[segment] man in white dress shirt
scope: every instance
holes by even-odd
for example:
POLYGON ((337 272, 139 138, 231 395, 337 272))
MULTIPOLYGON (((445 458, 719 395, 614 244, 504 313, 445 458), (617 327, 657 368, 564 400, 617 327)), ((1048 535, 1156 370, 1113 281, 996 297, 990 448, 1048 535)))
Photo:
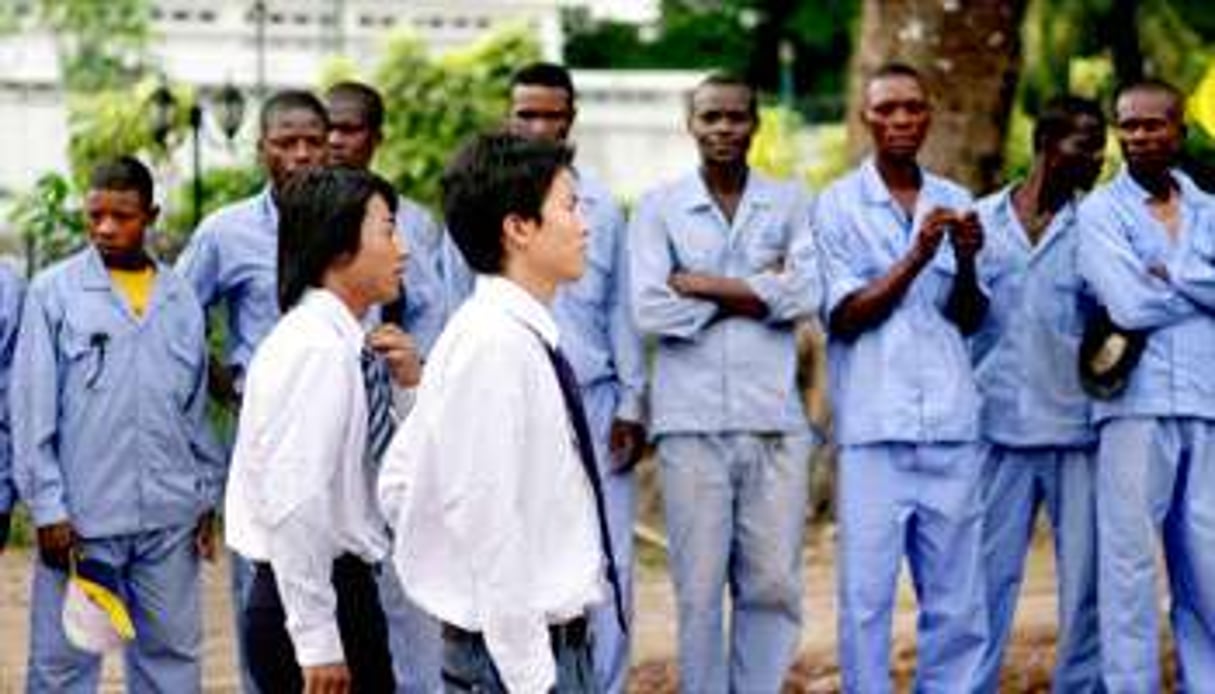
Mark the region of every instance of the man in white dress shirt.
POLYGON ((385 455, 379 486, 381 508, 397 532, 393 560, 409 598, 444 623, 443 677, 448 692, 597 692, 586 622, 587 609, 610 597, 624 616, 603 515, 603 497, 581 401, 549 307, 559 284, 577 280, 584 271, 587 233, 579 212, 568 147, 496 133, 478 137, 457 155, 444 177, 444 214, 453 239, 477 277, 474 292, 449 322, 431 352, 413 408, 385 455))
MULTIPOLYGON (((243 623, 247 662, 261 692, 391 692, 394 686, 385 620, 376 589, 374 564, 385 557, 391 544, 374 500, 375 469, 368 457, 369 417, 378 407, 365 388, 361 362, 370 350, 361 322, 370 307, 396 298, 406 256, 394 225, 396 194, 389 183, 364 170, 309 170, 287 184, 279 198, 278 293, 283 317, 257 349, 246 375, 243 404, 225 504, 227 544, 254 564, 255 575, 246 600, 243 623)), ((411 350, 387 350, 382 353, 395 378, 415 367, 411 350)))

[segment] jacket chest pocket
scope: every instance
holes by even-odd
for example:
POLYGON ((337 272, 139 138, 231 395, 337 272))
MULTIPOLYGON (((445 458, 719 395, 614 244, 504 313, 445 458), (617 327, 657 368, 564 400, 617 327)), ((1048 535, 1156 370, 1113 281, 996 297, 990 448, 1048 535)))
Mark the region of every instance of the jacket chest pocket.
POLYGON ((778 271, 783 269, 788 250, 788 226, 777 220, 761 221, 742 241, 745 245, 744 253, 749 270, 753 272, 778 271))

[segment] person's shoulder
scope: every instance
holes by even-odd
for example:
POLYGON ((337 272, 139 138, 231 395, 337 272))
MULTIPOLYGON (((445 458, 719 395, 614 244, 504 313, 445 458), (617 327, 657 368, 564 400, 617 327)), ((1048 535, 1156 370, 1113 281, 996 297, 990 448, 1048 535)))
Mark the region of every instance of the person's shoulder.
POLYGON ((694 194, 697 183, 697 172, 690 172, 679 176, 662 181, 643 192, 638 202, 638 210, 665 211, 687 202, 690 197, 694 194))
POLYGON ((950 204, 960 206, 971 203, 974 198, 973 193, 962 184, 952 179, 925 169, 923 173, 924 177, 924 188, 931 191, 932 196, 950 204))
POLYGON ((266 202, 267 193, 263 192, 230 203, 212 212, 203 219, 193 235, 193 239, 206 239, 241 232, 261 223, 263 206, 266 202))
POLYGON ((77 282, 83 273, 88 262, 91 250, 88 246, 56 261, 36 273, 29 284, 29 293, 34 294, 41 294, 50 291, 57 291, 66 285, 77 282))
POLYGON ((1009 198, 1012 188, 1011 184, 992 192, 975 200, 974 204, 974 208, 981 218, 988 219, 992 217, 1005 203, 1009 198))

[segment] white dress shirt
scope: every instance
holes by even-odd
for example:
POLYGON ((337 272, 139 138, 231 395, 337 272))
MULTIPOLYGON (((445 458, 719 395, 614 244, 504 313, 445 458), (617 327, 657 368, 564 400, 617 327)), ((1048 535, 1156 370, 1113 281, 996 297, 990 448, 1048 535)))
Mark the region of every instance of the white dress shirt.
POLYGON ((389 545, 385 525, 375 505, 375 471, 366 458, 367 405, 359 357, 365 339, 362 327, 344 303, 328 290, 309 290, 298 304, 280 320, 257 349, 246 375, 242 408, 225 501, 227 545, 248 559, 271 563, 287 619, 287 627, 301 668, 345 661, 336 620, 336 596, 331 584, 332 562, 343 553, 353 553, 371 564, 386 556, 389 545))
POLYGON ((545 344, 557 345, 557 328, 547 308, 516 284, 500 277, 480 276, 473 295, 454 315, 430 354, 412 410, 385 455, 379 486, 381 509, 396 531, 394 562, 407 595, 436 618, 469 631, 482 632, 493 661, 510 692, 546 692, 556 681, 547 626, 579 616, 606 596, 593 493, 579 459, 575 436, 545 344))

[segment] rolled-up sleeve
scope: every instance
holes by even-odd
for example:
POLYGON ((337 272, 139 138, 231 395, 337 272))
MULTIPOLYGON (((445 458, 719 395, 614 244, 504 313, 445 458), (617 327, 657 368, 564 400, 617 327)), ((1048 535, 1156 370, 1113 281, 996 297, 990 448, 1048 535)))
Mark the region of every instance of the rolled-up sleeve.
POLYGON ((716 314, 717 308, 712 302, 680 296, 669 286, 668 281, 676 267, 672 252, 670 234, 662 214, 664 199, 661 194, 656 193, 645 197, 639 205, 631 226, 629 235, 632 282, 631 296, 636 324, 641 333, 660 337, 693 340, 706 327, 716 314))
POLYGON ((800 318, 813 316, 819 309, 822 297, 822 291, 812 226, 813 218, 813 208, 809 197, 799 191, 795 195, 789 223, 785 261, 780 269, 761 272, 745 279, 746 283, 768 308, 767 321, 771 323, 787 323, 800 318))
POLYGON ((1191 300, 1210 311, 1215 311, 1215 214, 1204 211, 1192 233, 1194 235, 1171 271, 1178 290, 1191 300))
POLYGON ((813 226, 818 265, 821 276, 823 298, 822 307, 824 324, 828 323, 829 316, 847 297, 866 286, 867 282, 860 269, 860 254, 852 242, 849 221, 834 189, 828 189, 820 198, 816 207, 813 226))
POLYGON ((1167 281, 1149 272, 1144 262, 1136 254, 1129 240, 1116 222, 1116 215, 1100 200, 1088 200, 1080 206, 1078 225, 1078 265, 1080 273, 1109 312, 1114 322, 1125 329, 1136 330, 1152 329, 1173 324, 1194 314, 1196 307, 1167 281))

